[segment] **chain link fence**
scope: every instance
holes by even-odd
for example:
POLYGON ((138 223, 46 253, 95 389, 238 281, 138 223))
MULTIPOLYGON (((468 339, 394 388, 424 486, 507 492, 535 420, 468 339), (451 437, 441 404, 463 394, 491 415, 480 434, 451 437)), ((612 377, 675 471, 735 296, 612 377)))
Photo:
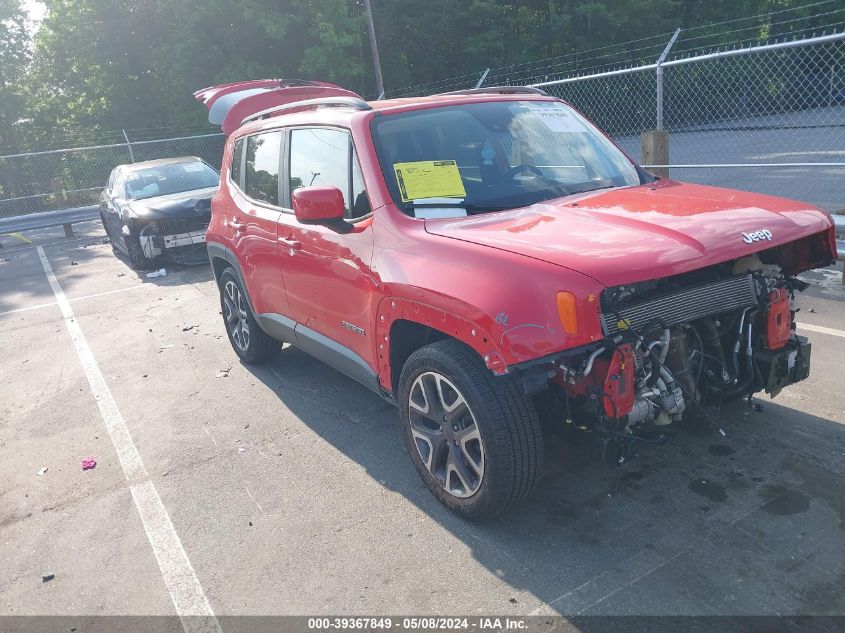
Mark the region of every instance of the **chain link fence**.
POLYGON ((669 134, 670 173, 674 179, 746 190, 804 200, 831 211, 845 208, 845 32, 828 35, 746 48, 718 51, 690 57, 668 58, 664 62, 551 81, 528 82, 572 103, 612 136, 632 156, 641 160, 639 133, 663 127, 669 134))
POLYGON ((164 139, 137 141, 129 140, 125 143, 101 145, 0 156, 0 218, 95 204, 113 168, 121 164, 163 158, 182 156, 197 156, 216 168, 220 166, 225 139, 223 134, 215 133, 164 139))
MULTIPOLYGON (((640 133, 653 130, 669 131, 669 164, 672 179, 760 192, 806 201, 834 212, 845 207, 845 23, 838 22, 819 35, 804 31, 804 37, 711 49, 701 48, 718 33, 704 33, 696 29, 664 35, 662 41, 652 36, 628 42, 628 46, 608 44, 592 51, 497 68, 388 92, 388 97, 443 92, 483 85, 533 85, 570 102, 614 138, 629 155, 642 162, 640 133), (617 66, 627 54, 640 60, 633 65, 617 66)), ((777 18, 771 13, 768 29, 808 25, 810 18, 777 18)), ((842 20, 845 10, 831 5, 812 19, 842 20)), ((749 31, 763 29, 755 18, 752 24, 729 30, 725 34, 749 35, 749 31)))

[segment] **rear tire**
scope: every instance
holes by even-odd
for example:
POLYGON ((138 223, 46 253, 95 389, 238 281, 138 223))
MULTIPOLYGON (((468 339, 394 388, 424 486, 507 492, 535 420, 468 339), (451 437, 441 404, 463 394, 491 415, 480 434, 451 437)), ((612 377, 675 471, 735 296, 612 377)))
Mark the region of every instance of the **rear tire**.
POLYGON ((224 325, 231 345, 235 352, 245 363, 252 364, 262 363, 278 352, 280 348, 280 343, 268 335, 260 328, 251 311, 246 293, 239 280, 232 268, 226 268, 220 276, 219 287, 224 325))
POLYGON ((406 444, 416 469, 428 488, 443 505, 463 517, 477 519, 493 517, 508 511, 529 496, 540 477, 543 458, 543 436, 534 403, 513 376, 494 376, 476 353, 458 341, 443 340, 421 348, 411 355, 402 370, 399 383, 398 397, 406 444))

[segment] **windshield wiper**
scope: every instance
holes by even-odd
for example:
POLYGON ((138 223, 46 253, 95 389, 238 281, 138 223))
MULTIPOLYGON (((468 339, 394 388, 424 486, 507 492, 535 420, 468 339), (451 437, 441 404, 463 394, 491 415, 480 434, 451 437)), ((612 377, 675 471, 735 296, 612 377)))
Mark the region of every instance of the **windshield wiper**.
POLYGON ((567 195, 572 195, 613 188, 618 185, 612 184, 599 186, 591 187, 583 187, 579 188, 567 189, 567 195))

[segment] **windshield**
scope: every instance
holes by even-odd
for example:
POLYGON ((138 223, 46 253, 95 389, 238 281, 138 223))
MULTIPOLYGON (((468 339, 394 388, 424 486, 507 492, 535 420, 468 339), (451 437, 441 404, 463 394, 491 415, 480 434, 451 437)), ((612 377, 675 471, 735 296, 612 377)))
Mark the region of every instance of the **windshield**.
POLYGON ((570 107, 558 101, 496 101, 435 108, 374 118, 372 128, 382 170, 395 202, 407 212, 426 201, 450 204, 474 213, 524 206, 572 194, 605 188, 641 184, 640 171, 613 143, 570 107))
POLYGON ((131 200, 137 200, 219 186, 219 173, 202 161, 196 160, 191 162, 179 163, 173 163, 139 170, 129 173, 126 180, 126 195, 131 200))

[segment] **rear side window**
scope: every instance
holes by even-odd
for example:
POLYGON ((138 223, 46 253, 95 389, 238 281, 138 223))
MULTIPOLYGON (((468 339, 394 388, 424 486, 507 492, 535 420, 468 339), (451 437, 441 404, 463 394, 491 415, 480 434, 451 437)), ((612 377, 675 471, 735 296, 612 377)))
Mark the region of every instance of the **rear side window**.
POLYGON ((282 139, 282 132, 278 131, 248 137, 246 148, 246 161, 244 179, 244 190, 247 195, 255 200, 278 206, 279 202, 279 180, 282 139))
POLYGON ((242 187, 241 174, 242 161, 243 155, 244 139, 242 138, 235 141, 230 172, 231 180, 240 187, 242 187))
POLYGON ((290 192, 300 187, 317 186, 334 186, 341 190, 344 200, 346 219, 354 219, 370 213, 370 205, 365 192, 358 162, 348 132, 335 129, 302 128, 292 130, 291 135, 290 166, 290 192))

